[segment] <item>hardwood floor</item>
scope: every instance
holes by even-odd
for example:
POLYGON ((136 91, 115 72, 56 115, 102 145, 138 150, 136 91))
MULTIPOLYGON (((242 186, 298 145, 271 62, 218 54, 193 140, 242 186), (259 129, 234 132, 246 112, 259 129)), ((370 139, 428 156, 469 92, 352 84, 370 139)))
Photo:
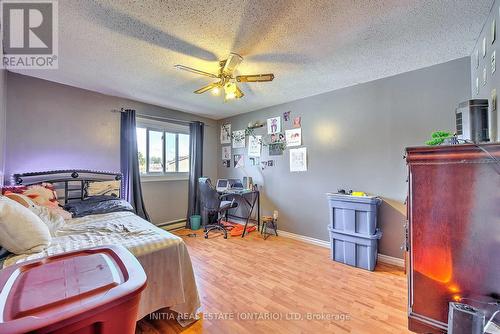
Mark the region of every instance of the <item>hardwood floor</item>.
POLYGON ((182 236, 188 247, 195 271, 204 318, 183 329, 175 320, 150 320, 146 318, 138 323, 136 333, 274 333, 407 333, 406 294, 406 278, 400 268, 379 263, 374 273, 330 261, 328 249, 281 237, 272 236, 264 241, 258 233, 254 232, 244 238, 233 237, 226 240, 215 233, 206 239, 198 232, 196 237, 188 237, 189 230, 181 230, 175 233, 182 236), (323 319, 307 320, 309 314, 323 319), (300 316, 305 320, 295 320, 300 316))

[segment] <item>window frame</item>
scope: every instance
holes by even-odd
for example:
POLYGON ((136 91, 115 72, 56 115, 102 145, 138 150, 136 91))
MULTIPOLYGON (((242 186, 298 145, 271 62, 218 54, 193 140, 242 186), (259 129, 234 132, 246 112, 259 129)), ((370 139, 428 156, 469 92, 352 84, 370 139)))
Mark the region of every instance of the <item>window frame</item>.
POLYGON ((189 172, 179 172, 179 134, 190 135, 188 126, 172 123, 159 121, 143 118, 137 118, 136 124, 136 128, 144 128, 146 131, 146 154, 145 158, 146 162, 146 173, 140 173, 142 183, 143 182, 161 181, 180 180, 189 180, 189 172), (149 172, 150 144, 150 131, 162 132, 162 172, 149 172), (175 134, 175 172, 167 171, 166 136, 167 133, 175 134))

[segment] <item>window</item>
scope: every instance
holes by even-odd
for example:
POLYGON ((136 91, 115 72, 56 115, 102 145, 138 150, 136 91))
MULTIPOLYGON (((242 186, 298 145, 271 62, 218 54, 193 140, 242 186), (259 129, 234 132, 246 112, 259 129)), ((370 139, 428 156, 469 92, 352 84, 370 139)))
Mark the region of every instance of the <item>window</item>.
POLYGON ((155 121, 147 119, 138 119, 136 128, 137 136, 138 156, 140 173, 145 176, 181 176, 189 172, 189 130, 187 126, 155 121))

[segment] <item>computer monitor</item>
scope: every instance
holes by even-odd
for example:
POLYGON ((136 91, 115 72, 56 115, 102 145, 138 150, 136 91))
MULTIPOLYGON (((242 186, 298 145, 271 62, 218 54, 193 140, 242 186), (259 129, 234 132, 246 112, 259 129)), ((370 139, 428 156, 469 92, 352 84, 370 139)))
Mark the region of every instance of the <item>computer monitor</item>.
POLYGON ((228 190, 230 186, 229 181, 230 180, 224 179, 218 179, 217 182, 216 186, 216 190, 219 192, 222 192, 228 190))
POLYGON ((230 188, 233 189, 244 189, 244 187, 242 181, 239 179, 229 179, 230 188))

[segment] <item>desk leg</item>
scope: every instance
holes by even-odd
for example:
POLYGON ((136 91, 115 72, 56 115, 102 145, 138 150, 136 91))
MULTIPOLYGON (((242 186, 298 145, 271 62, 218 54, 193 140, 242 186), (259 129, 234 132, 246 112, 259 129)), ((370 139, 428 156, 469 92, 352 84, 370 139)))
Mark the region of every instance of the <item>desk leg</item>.
POLYGON ((258 215, 257 219, 258 227, 258 232, 260 228, 260 221, 261 217, 260 210, 260 192, 258 192, 257 195, 257 215, 258 215))
POLYGON ((257 209, 258 211, 259 216, 258 219, 258 228, 259 230, 260 220, 260 193, 257 193, 257 197, 255 198, 251 204, 250 209, 250 211, 246 219, 246 220, 243 232, 241 236, 243 238, 245 235, 249 220, 251 219, 251 216, 256 203, 258 202, 259 204, 257 209))

